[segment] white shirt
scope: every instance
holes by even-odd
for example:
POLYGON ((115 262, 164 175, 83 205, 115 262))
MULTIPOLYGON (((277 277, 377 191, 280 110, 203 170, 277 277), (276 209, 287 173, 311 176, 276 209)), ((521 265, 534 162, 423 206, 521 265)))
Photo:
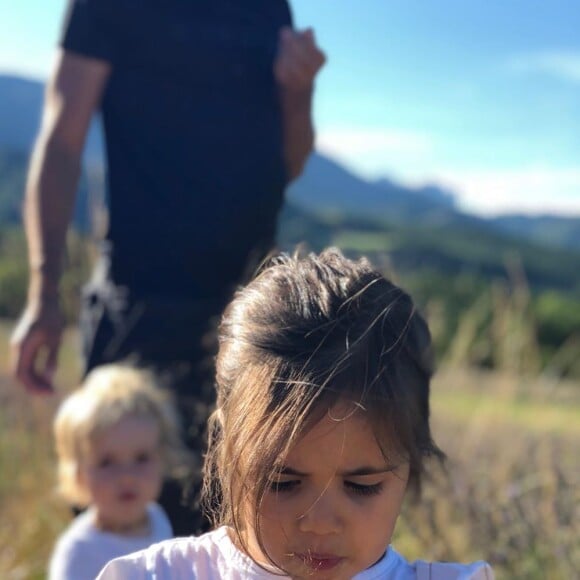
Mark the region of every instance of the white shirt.
POLYGON ((151 503, 147 508, 150 525, 150 533, 145 536, 124 536, 99 530, 95 525, 95 510, 90 508, 75 518, 71 524, 59 538, 54 549, 49 566, 49 580, 94 580, 108 561, 147 548, 152 544, 157 543, 172 537, 172 529, 164 510, 157 504, 151 503))
MULTIPOLYGON (((160 543, 140 552, 110 562, 97 580, 279 580, 286 577, 266 571, 237 549, 231 540, 226 527, 222 527, 199 537, 180 538, 160 543)), ((390 546, 385 555, 377 564, 355 576, 353 580, 494 580, 493 572, 487 563, 481 562, 466 565, 417 562, 410 564, 390 546)))

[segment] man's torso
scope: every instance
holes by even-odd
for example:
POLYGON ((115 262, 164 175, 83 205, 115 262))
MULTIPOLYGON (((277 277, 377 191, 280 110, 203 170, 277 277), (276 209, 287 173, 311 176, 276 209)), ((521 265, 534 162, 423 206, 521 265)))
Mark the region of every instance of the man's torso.
MULTIPOLYGON (((201 284, 219 288, 238 280, 254 247, 261 253, 274 239, 277 215, 286 182, 282 141, 283 137, 277 90, 272 71, 280 27, 291 23, 286 0, 251 0, 243 2, 220 0, 121 0, 88 0, 88 4, 100 2, 96 19, 101 21, 108 43, 105 53, 113 68, 101 105, 107 145, 110 220, 108 236, 112 273, 115 282, 154 293, 175 286, 186 292, 200 290, 192 286, 201 284)), ((83 36, 75 32, 74 11, 63 45, 70 50, 85 51, 83 36)))

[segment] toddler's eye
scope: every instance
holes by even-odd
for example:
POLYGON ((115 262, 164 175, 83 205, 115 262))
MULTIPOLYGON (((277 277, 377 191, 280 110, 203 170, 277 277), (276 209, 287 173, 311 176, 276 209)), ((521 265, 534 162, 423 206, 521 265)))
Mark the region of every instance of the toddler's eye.
POLYGON ((140 465, 146 464, 150 462, 152 459, 152 455, 149 453, 144 452, 139 454, 138 454, 136 458, 136 463, 140 465))
POLYGON ((380 494, 383 488, 383 482, 375 483, 377 484, 367 485, 360 484, 350 481, 345 481, 344 484, 350 493, 357 495, 364 496, 371 496, 380 494))
POLYGON ((288 481, 270 481, 270 490, 275 493, 289 492, 297 488, 300 484, 300 480, 292 480, 288 481))
POLYGON ((105 469, 110 468, 113 464, 114 463, 112 458, 110 457, 103 457, 98 461, 97 466, 100 469, 105 469))

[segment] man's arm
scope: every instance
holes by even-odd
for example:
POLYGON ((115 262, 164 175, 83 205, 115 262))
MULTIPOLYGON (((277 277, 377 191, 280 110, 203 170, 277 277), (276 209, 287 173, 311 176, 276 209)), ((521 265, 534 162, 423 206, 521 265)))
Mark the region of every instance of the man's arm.
POLYGON ((284 133, 284 151, 288 176, 291 181, 300 175, 314 146, 314 129, 312 119, 312 101, 315 77, 326 61, 326 57, 316 44, 313 31, 309 29, 301 33, 285 27, 280 34, 280 49, 274 68, 275 75, 280 87, 280 94, 284 133))
POLYGON ((92 116, 98 105, 111 68, 106 62, 59 51, 55 68, 47 86, 41 128, 34 147, 27 179, 24 206, 24 221, 28 247, 30 275, 26 308, 12 336, 12 363, 15 376, 31 391, 52 391, 52 375, 55 368, 64 323, 59 306, 59 285, 62 269, 66 233, 72 214, 79 175, 81 155, 92 116))

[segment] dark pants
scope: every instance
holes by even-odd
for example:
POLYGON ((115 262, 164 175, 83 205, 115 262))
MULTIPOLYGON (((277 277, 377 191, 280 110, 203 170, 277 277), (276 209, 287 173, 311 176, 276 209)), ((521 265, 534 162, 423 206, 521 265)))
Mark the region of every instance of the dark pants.
MULTIPOLYGON (((100 365, 115 362, 124 362, 146 367, 158 373, 161 382, 173 392, 177 409, 181 417, 184 441, 195 457, 195 463, 201 466, 206 445, 206 423, 215 401, 213 361, 216 350, 216 327, 219 317, 229 298, 229 294, 196 300, 173 297, 133 297, 105 282, 89 287, 85 290, 81 315, 81 332, 86 360, 86 372, 100 365)), ((195 472, 186 486, 170 479, 166 482, 159 501, 168 514, 176 536, 199 534, 209 529, 209 523, 202 513, 199 504, 201 473, 195 472)))

